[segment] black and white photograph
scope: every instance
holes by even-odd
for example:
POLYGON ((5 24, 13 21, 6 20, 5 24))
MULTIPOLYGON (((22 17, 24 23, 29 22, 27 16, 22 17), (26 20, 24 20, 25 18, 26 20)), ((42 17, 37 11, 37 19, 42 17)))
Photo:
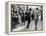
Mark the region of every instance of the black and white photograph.
POLYGON ((32 5, 20 4, 11 4, 11 32, 22 31, 42 31, 43 29, 43 5, 32 5))

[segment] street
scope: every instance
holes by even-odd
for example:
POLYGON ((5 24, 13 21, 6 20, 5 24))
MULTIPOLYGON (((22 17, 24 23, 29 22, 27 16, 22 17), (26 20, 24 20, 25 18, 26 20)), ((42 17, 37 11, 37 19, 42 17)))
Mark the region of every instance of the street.
MULTIPOLYGON (((28 21, 25 22, 25 25, 20 25, 20 24, 16 26, 18 27, 12 30, 14 31, 25 31, 23 30, 27 31, 26 30, 32 30, 30 31, 35 30, 36 30, 35 27, 35 21, 33 19, 30 23, 29 28, 28 29, 26 28, 28 23, 28 21)), ((37 26, 37 30, 42 30, 43 28, 43 26, 42 21, 38 20, 37 26)))

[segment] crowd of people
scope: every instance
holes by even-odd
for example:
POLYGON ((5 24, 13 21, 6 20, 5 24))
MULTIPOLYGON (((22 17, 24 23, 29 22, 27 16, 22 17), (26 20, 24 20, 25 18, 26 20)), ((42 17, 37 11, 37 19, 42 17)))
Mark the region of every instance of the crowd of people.
MULTIPOLYGON (((12 24, 12 28, 17 28, 15 26, 19 24, 20 24, 24 25, 22 24, 26 25, 24 24, 26 20, 27 22, 28 20, 27 28, 29 28, 30 23, 33 19, 35 22, 35 28, 37 31, 37 24, 39 19, 39 15, 40 16, 42 15, 41 11, 42 13, 42 10, 40 10, 37 8, 36 8, 33 10, 32 8, 28 8, 28 10, 24 11, 24 9, 23 11, 21 7, 21 11, 19 8, 19 11, 18 11, 13 8, 11 15, 12 13, 11 17, 12 16, 11 18, 12 22, 11 20, 12 24)), ((40 18, 41 22, 43 19, 41 21, 41 18, 40 18)))

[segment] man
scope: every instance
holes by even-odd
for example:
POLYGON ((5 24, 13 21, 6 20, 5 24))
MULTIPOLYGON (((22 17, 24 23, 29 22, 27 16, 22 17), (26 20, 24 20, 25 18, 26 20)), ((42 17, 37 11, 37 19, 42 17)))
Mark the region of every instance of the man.
POLYGON ((31 7, 28 12, 27 14, 26 12, 27 17, 26 15, 26 19, 28 22, 27 28, 29 28, 29 25, 31 21, 31 13, 30 15, 31 7))
POLYGON ((34 10, 34 14, 35 26, 36 31, 37 30, 37 26, 38 20, 38 12, 39 14, 38 9, 37 7, 35 11, 34 10))

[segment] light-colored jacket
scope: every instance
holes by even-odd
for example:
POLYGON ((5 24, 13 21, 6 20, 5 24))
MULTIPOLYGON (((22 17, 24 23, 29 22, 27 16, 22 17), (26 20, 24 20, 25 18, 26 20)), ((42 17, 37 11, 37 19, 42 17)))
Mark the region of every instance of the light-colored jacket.
POLYGON ((36 9, 34 12, 34 19, 38 19, 38 11, 36 9))

